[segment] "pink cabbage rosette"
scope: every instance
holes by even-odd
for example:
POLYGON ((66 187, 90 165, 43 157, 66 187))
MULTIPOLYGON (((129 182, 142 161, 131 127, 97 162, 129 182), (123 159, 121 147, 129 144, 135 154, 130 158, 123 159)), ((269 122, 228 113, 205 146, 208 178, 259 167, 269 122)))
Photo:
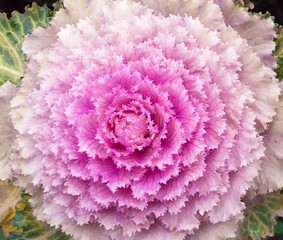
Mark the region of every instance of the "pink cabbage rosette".
POLYGON ((153 240, 208 240, 218 240, 236 237, 237 224, 246 205, 241 200, 248 190, 252 193, 265 193, 276 189, 283 185, 282 150, 279 145, 283 135, 283 112, 279 102, 280 88, 275 77, 276 60, 272 55, 275 34, 273 21, 248 13, 237 7, 230 0, 198 1, 174 0, 146 0, 142 1, 120 0, 64 0, 65 8, 58 12, 47 29, 37 29, 24 40, 23 50, 27 57, 26 75, 18 87, 6 82, 0 89, 1 107, 1 136, 6 136, 1 146, 0 176, 21 186, 33 196, 31 200, 35 217, 59 228, 77 240, 153 240))

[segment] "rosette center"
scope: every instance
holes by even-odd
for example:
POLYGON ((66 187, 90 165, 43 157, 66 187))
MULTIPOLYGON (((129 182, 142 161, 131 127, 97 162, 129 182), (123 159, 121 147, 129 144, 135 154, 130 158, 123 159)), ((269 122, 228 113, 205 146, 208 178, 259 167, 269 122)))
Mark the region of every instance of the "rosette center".
POLYGON ((146 116, 142 114, 138 114, 134 112, 124 112, 123 116, 116 116, 113 123, 113 128, 114 134, 117 139, 117 141, 127 148, 131 146, 135 145, 135 147, 140 148, 144 146, 146 141, 145 141, 149 134, 147 120, 146 116))

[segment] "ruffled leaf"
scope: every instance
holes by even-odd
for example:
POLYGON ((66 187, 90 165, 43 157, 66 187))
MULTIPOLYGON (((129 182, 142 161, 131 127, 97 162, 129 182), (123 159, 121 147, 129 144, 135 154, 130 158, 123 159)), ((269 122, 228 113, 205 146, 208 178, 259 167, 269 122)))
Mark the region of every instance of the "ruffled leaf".
POLYGON ((221 0, 214 0, 220 7, 222 11, 225 21, 227 25, 232 27, 239 33, 242 38, 246 39, 248 43, 253 49, 253 50, 261 60, 264 65, 275 70, 276 66, 276 58, 271 54, 275 47, 273 40, 276 36, 274 29, 275 27, 274 18, 268 13, 264 14, 247 12, 247 8, 240 4, 235 7, 231 1, 221 0))
POLYGON ((274 226, 276 224, 275 217, 279 216, 283 216, 283 195, 276 193, 264 195, 259 195, 254 199, 252 200, 250 204, 247 205, 246 213, 246 217, 241 227, 241 240, 258 240, 265 237, 269 236, 273 236, 274 226))
POLYGON ((72 238, 62 233, 58 230, 50 227, 46 224, 40 221, 37 221, 33 216, 32 212, 31 207, 28 203, 29 195, 22 194, 22 204, 17 208, 15 220, 12 222, 13 226, 19 229, 22 229, 22 232, 11 232, 7 240, 37 240, 41 239, 50 240, 68 240, 72 238))
POLYGON ((8 20, 6 13, 0 14, 0 85, 7 81, 11 81, 13 83, 18 83, 24 75, 25 71, 25 57, 21 49, 22 43, 25 35, 32 33, 33 29, 40 27, 47 27, 50 21, 54 14, 55 13, 46 6, 41 7, 34 3, 30 9, 28 6, 25 9, 25 13, 13 12, 12 17, 8 20))

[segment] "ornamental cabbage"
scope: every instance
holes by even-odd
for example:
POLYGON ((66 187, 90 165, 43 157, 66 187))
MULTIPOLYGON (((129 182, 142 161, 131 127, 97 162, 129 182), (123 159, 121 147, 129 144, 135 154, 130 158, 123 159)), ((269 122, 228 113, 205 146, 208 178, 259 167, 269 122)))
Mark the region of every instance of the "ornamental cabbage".
POLYGON ((24 39, 23 50, 27 57, 27 72, 18 87, 8 82, 0 88, 1 107, 0 130, 6 140, 0 146, 4 153, 0 160, 0 176, 22 187, 33 196, 31 200, 35 217, 59 228, 77 240, 111 239, 116 240, 173 240, 218 240, 236 237, 237 225, 242 218, 245 205, 242 199, 246 195, 269 192, 283 186, 282 167, 283 154, 280 145, 283 136, 281 108, 275 118, 276 110, 279 106, 280 87, 275 76, 276 60, 272 55, 275 45, 274 23, 269 19, 261 20, 260 16, 252 15, 235 6, 231 0, 197 1, 175 0, 135 0, 64 0, 65 8, 60 10, 46 29, 39 28, 24 39))

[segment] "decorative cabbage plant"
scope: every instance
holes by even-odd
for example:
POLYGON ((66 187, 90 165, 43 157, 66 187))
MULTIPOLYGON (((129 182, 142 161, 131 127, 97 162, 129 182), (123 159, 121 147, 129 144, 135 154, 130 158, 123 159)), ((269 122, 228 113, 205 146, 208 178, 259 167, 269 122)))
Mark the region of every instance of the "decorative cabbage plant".
MULTIPOLYGON (((1 15, 1 42, 0 77, 3 84, 0 88, 1 107, 0 124, 1 147, 0 164, 0 178, 11 182, 29 194, 32 213, 36 219, 58 228, 75 240, 150 240, 154 239, 181 240, 257 239, 271 235, 275 216, 282 214, 283 198, 279 193, 264 195, 283 187, 283 125, 282 86, 276 77, 277 59, 273 53, 275 49, 276 27, 269 15, 254 15, 229 0, 162 0, 158 1, 150 0, 64 0, 64 7, 57 5, 57 14, 46 7, 35 6, 24 14, 14 14, 9 21, 5 15, 1 15)), ((23 227, 20 234, 13 228, 9 239, 21 239, 26 227, 17 216, 13 227, 23 227)), ((46 239, 63 239, 69 238, 54 230, 42 232, 46 239)), ((44 223, 37 223, 36 228, 45 229, 44 223)), ((19 213, 25 219, 22 203, 19 213)), ((279 42, 276 52, 280 52, 279 42)))

